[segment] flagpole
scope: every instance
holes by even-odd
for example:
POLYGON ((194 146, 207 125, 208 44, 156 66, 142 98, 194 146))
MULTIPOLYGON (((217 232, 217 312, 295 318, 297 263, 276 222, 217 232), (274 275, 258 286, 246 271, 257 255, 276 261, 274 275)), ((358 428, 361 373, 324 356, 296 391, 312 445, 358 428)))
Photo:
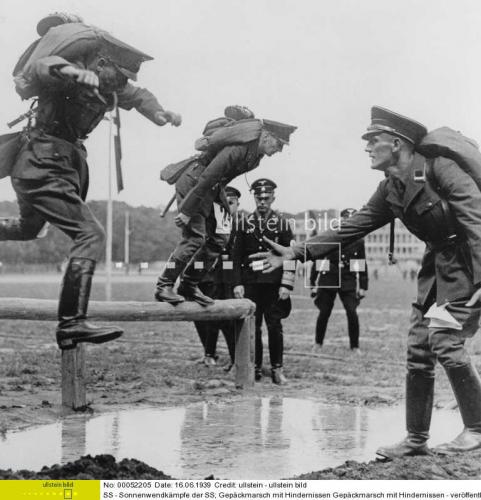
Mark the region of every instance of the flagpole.
POLYGON ((105 288, 105 296, 107 301, 111 301, 112 297, 112 235, 113 225, 112 188, 112 126, 113 118, 111 113, 110 115, 109 123, 108 158, 108 189, 107 212, 106 235, 106 243, 105 266, 106 275, 105 288))

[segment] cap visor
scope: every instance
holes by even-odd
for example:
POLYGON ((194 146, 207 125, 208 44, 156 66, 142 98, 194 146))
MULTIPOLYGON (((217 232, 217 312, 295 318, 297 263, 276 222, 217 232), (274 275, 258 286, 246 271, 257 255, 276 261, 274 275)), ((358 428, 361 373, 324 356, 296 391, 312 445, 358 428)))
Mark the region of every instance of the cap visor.
POLYGON ((126 69, 117 65, 118 70, 125 76, 129 79, 134 80, 132 81, 137 81, 137 74, 126 69))

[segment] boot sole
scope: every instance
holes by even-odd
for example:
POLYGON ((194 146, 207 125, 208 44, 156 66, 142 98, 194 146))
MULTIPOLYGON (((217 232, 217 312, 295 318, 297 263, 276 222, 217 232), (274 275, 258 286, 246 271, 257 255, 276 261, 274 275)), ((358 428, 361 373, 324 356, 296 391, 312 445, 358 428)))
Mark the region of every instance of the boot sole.
POLYGON ((204 307, 206 307, 214 304, 216 302, 214 301, 210 301, 208 302, 201 299, 197 299, 192 297, 186 296, 185 295, 185 300, 191 302, 195 302, 204 307))
POLYGON ((154 296, 155 301, 162 303, 162 302, 170 304, 175 305, 185 302, 185 298, 182 297, 178 299, 168 299, 160 298, 160 299, 156 296, 154 296))
POLYGON ((57 340, 57 344, 61 350, 66 350, 73 349, 80 343, 89 343, 100 344, 108 342, 116 339, 123 335, 123 331, 120 331, 107 334, 101 334, 96 337, 94 336, 87 337, 69 338, 57 340))

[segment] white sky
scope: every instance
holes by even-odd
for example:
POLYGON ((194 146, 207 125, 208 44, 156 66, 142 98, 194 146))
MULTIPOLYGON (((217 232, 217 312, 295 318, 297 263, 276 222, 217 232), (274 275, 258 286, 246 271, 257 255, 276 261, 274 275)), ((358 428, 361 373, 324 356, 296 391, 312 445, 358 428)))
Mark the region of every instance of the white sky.
MULTIPOLYGON (((248 174, 249 183, 259 177, 270 177, 278 183, 277 208, 292 212, 313 208, 359 206, 366 201, 380 180, 380 173, 371 171, 361 136, 369 122, 370 108, 374 103, 385 106, 423 122, 429 129, 448 124, 481 142, 481 2, 477 0, 404 0, 400 2, 384 0, 75 0, 54 1, 1 0, 0 9, 0 60, 4 69, 0 77, 1 114, 0 133, 8 131, 5 123, 26 110, 28 103, 22 103, 12 87, 11 71, 19 55, 36 36, 35 25, 47 13, 60 10, 80 14, 87 22, 99 26, 156 58, 142 66, 138 84, 152 90, 164 107, 182 113, 184 124, 179 128, 159 128, 134 111, 122 113, 123 166, 126 189, 116 199, 135 205, 155 206, 166 203, 174 189, 159 180, 159 170, 167 164, 194 154, 193 144, 208 120, 222 115, 225 105, 240 104, 250 107, 257 116, 287 122, 299 127, 282 154, 263 160, 259 168, 248 174)), ((91 177, 89 199, 106 199, 107 190, 108 124, 102 123, 87 142, 91 177)), ((243 176, 232 183, 242 191, 241 206, 251 210, 253 203, 243 176)), ((0 199, 15 199, 8 178, 0 181, 0 199)))

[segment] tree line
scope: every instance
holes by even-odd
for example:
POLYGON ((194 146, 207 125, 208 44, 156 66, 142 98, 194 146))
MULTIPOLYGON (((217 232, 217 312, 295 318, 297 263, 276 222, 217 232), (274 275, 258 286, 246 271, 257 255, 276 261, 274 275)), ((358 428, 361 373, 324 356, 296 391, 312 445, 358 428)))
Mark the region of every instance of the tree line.
MULTIPOLYGON (((131 262, 151 261, 166 260, 179 237, 179 232, 173 221, 175 212, 168 213, 165 218, 160 218, 160 209, 149 207, 133 207, 123 202, 113 201, 113 228, 112 257, 113 261, 124 261, 125 231, 125 214, 129 211, 130 227, 129 250, 131 262)), ((10 241, 0 242, 0 262, 7 264, 60 264, 68 255, 71 244, 70 239, 55 227, 50 226, 47 235, 43 238, 31 241, 23 242, 10 241)), ((88 204, 94 214, 104 227, 106 226, 107 212, 107 201, 89 201, 88 204)), ((0 217, 18 216, 18 206, 16 202, 4 201, 0 203, 0 217)))

